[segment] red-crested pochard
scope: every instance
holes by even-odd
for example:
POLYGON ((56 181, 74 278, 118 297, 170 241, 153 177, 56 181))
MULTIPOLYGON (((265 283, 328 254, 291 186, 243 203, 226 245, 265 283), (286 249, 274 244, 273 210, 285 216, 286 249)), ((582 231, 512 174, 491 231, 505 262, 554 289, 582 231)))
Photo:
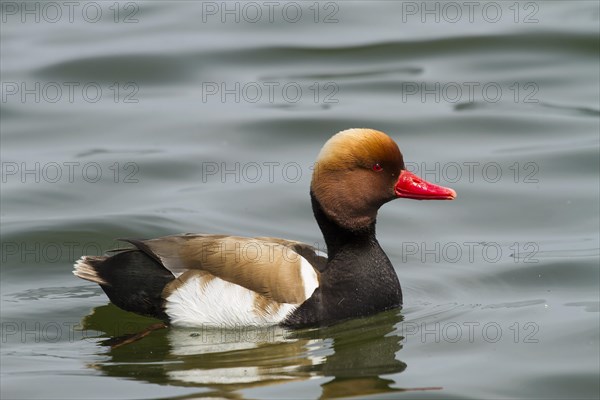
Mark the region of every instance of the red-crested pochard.
POLYGON ((427 200, 452 200, 457 196, 454 190, 429 183, 406 170, 401 152, 395 142, 384 133, 369 129, 349 129, 336 134, 327 141, 318 156, 310 188, 313 212, 326 242, 327 252, 326 256, 313 247, 296 241, 265 237, 250 238, 220 235, 190 234, 168 236, 150 240, 124 240, 135 246, 110 256, 85 256, 76 262, 74 272, 76 276, 99 284, 112 302, 124 310, 158 318, 174 326, 195 327, 205 326, 234 327, 245 325, 279 325, 289 327, 319 326, 350 318, 366 316, 403 305, 401 287, 393 266, 376 239, 375 228, 377 212, 382 205, 396 198, 427 200))

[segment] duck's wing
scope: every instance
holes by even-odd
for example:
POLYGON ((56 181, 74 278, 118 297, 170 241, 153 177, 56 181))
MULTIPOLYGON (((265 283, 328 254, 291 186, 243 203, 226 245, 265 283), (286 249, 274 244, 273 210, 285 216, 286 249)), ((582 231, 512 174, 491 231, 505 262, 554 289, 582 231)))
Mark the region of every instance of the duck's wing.
POLYGON ((319 285, 319 273, 324 267, 327 261, 323 253, 313 247, 303 243, 284 239, 263 237, 254 238, 219 235, 183 234, 148 240, 126 240, 167 268, 177 278, 164 289, 163 297, 167 298, 190 280, 199 280, 200 284, 206 285, 215 278, 237 285, 256 293, 270 301, 298 305, 308 299, 319 285))

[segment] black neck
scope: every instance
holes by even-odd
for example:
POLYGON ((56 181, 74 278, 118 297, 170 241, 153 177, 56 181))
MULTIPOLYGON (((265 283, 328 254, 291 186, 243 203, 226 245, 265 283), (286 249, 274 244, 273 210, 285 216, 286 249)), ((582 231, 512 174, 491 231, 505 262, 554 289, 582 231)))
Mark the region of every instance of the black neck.
POLYGON ((331 261, 339 252, 347 248, 352 248, 356 249, 360 247, 378 245, 376 238, 375 227, 375 221, 363 228, 352 230, 342 227, 326 215, 321 205, 311 190, 311 199, 314 216, 320 228, 326 243, 328 256, 331 261))

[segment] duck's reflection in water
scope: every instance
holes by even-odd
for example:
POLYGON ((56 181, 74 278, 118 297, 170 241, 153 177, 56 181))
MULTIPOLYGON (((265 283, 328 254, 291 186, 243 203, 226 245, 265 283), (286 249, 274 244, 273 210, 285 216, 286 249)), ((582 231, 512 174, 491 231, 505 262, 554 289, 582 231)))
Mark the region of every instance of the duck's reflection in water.
MULTIPOLYGON (((402 339, 395 326, 403 320, 397 309, 371 317, 344 322, 327 328, 299 331, 290 331, 275 327, 240 327, 236 329, 220 329, 211 325, 195 329, 168 328, 154 331, 141 339, 124 345, 108 349, 109 360, 91 365, 109 376, 125 377, 154 383, 204 388, 209 390, 200 394, 205 397, 243 398, 240 390, 266 385, 319 378, 333 377, 321 385, 323 398, 355 396, 404 390, 390 387, 395 382, 380 375, 396 374, 405 370, 406 364, 397 359, 402 339)), ((96 309, 84 322, 85 328, 103 332, 101 345, 115 344, 115 337, 124 334, 110 329, 116 316, 127 315, 130 333, 134 325, 149 324, 147 320, 125 313, 114 315, 119 312, 114 306, 104 306, 96 309)))

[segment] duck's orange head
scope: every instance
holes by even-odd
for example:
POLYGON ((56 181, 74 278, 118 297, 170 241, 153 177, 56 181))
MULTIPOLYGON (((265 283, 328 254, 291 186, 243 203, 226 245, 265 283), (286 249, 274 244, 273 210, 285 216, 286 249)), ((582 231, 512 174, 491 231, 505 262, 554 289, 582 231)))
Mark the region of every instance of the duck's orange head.
POLYGON ((311 184, 311 191, 327 216, 341 226, 351 230, 356 230, 370 225, 376 218, 378 209, 387 202, 396 198, 407 198, 423 200, 452 200, 457 196, 454 190, 430 183, 418 177, 405 169, 403 157, 396 143, 385 133, 370 129, 349 129, 338 133, 327 141, 318 156, 311 184))

